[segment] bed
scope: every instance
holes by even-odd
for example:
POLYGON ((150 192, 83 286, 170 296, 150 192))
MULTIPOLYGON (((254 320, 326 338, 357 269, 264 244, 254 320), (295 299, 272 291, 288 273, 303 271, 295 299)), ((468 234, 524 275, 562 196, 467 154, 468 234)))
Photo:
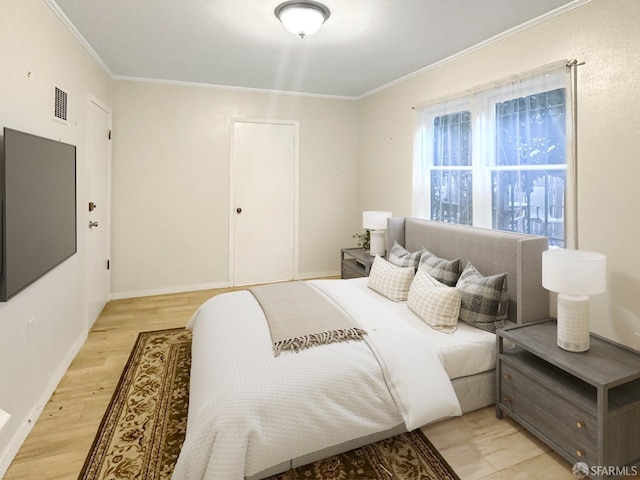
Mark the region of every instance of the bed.
MULTIPOLYGON (((356 330, 365 334, 350 341, 330 341, 317 347, 274 353, 273 333, 278 328, 271 318, 270 307, 258 289, 233 292, 214 297, 200 307, 188 324, 193 333, 191 388, 186 438, 174 472, 173 480, 261 479, 325 457, 495 403, 494 398, 495 334, 459 321, 453 334, 429 327, 404 300, 393 301, 371 287, 372 278, 295 282, 301 295, 321 296, 354 323, 340 332, 356 330)), ((506 273, 507 288, 501 298, 510 322, 520 324, 548 317, 550 297, 541 284, 541 253, 548 248, 547 238, 442 223, 412 218, 394 217, 388 220, 388 252, 397 247, 412 253, 427 249, 431 256, 441 259, 459 259, 461 266, 469 262, 485 277, 506 273)), ((312 313, 324 310, 319 303, 306 309, 312 313)))

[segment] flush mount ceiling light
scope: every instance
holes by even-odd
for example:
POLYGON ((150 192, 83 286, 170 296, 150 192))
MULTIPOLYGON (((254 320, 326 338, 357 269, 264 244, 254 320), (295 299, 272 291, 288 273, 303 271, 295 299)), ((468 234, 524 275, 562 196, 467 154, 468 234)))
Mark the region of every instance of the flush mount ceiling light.
POLYGON ((310 1, 288 1, 279 5, 275 10, 275 15, 282 23, 288 31, 303 38, 318 31, 321 26, 330 16, 330 10, 325 6, 319 3, 310 1))

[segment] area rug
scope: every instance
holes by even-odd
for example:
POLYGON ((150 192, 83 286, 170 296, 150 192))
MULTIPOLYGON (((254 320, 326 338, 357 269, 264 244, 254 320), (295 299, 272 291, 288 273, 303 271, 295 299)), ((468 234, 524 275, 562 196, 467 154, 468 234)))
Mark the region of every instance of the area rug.
POLYGON ((269 478, 269 480, 454 480, 460 480, 457 475, 439 453, 423 433, 419 429, 403 434, 304 466, 296 468, 269 478))
MULTIPOLYGON (((183 328, 140 333, 105 414, 78 480, 116 480, 120 479, 169 480, 171 476, 185 436, 188 405, 189 376, 191 360, 191 333, 183 328)), ((459 478, 421 431, 413 431, 273 476, 269 480, 458 480, 459 478)))
POLYGON ((83 480, 130 479, 153 480, 170 478, 185 436, 191 356, 191 332, 182 328, 140 333, 137 339, 100 426, 79 478, 83 480))

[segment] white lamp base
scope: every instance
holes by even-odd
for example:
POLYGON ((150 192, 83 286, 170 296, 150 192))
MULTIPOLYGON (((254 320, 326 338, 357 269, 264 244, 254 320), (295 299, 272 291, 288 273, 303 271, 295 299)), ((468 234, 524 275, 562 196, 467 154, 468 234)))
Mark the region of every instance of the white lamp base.
POLYGON ((583 352, 588 350, 590 346, 589 311, 589 296, 576 296, 563 294, 559 294, 557 305, 557 345, 563 349, 572 352, 583 352))
POLYGON ((385 239, 385 230, 370 230, 370 255, 374 256, 377 255, 384 256, 386 252, 385 239))

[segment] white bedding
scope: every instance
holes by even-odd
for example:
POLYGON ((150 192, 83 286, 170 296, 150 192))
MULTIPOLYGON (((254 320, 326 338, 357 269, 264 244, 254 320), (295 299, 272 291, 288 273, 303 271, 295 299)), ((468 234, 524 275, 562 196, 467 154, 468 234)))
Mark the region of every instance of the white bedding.
POLYGON ((448 377, 440 361, 437 347, 425 336, 415 335, 415 330, 400 320, 394 321, 398 315, 392 302, 372 302, 367 291, 354 282, 335 280, 323 280, 310 282, 338 302, 368 334, 367 342, 338 343, 316 347, 296 353, 288 352, 274 358, 267 324, 262 310, 248 290, 216 296, 205 303, 188 324, 193 330, 193 355, 187 436, 173 476, 173 480, 238 480, 290 459, 349 440, 392 428, 404 422, 409 430, 446 417, 460 415, 460 407, 448 377))
POLYGON ((375 302, 388 304, 388 308, 392 309, 397 319, 406 323, 437 345, 438 352, 446 372, 451 380, 484 372, 495 369, 496 351, 495 334, 479 329, 460 321, 455 334, 449 334, 433 329, 408 308, 406 302, 389 302, 378 293, 367 287, 368 279, 364 277, 344 280, 346 282, 353 283, 355 288, 360 290, 375 302))

